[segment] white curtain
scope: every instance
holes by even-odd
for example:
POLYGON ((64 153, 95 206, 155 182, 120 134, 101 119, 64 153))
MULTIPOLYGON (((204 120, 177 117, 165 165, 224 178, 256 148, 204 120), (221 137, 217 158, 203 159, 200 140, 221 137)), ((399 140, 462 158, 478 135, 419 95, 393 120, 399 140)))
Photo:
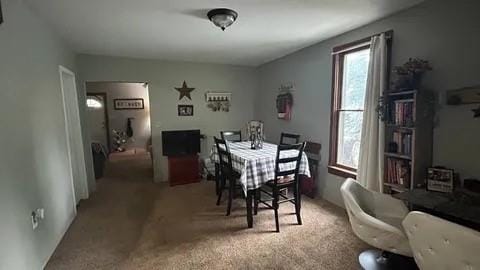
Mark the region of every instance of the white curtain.
POLYGON ((371 46, 365 101, 365 107, 363 115, 362 134, 361 138, 359 164, 357 174, 357 180, 368 189, 381 192, 383 191, 384 159, 384 140, 385 128, 383 123, 379 118, 377 108, 380 97, 387 86, 387 44, 385 34, 372 37, 371 46))

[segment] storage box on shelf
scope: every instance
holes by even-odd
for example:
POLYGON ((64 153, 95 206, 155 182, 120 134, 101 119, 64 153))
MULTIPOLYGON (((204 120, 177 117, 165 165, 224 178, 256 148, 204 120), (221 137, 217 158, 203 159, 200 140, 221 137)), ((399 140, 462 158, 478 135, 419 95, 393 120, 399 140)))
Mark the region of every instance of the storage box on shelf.
POLYGON ((430 92, 421 90, 408 90, 406 91, 390 91, 385 94, 386 109, 385 150, 384 179, 384 192, 390 193, 402 192, 417 187, 423 186, 425 182, 425 176, 426 170, 432 163, 433 112, 433 96, 430 92))

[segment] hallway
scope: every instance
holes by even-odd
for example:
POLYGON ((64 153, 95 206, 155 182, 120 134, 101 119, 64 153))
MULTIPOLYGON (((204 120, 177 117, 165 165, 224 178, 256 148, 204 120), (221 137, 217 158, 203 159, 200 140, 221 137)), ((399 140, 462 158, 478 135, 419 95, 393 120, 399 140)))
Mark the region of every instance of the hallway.
POLYGON ((148 153, 129 154, 125 153, 112 154, 106 164, 105 176, 97 181, 97 190, 89 200, 83 201, 79 204, 77 217, 71 226, 49 262, 46 269, 115 269, 120 262, 126 259, 140 237, 142 228, 152 209, 155 197, 162 185, 153 184, 151 161, 148 153))

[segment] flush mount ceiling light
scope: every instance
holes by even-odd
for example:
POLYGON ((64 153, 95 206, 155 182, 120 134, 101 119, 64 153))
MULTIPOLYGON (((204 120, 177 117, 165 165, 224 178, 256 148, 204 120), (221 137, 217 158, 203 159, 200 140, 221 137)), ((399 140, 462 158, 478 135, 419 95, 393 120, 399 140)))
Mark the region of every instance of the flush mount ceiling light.
POLYGON ((210 21, 212 21, 216 26, 221 28, 223 31, 228 27, 234 23, 238 16, 238 13, 233 10, 224 8, 217 8, 219 9, 214 9, 209 11, 207 15, 210 21))

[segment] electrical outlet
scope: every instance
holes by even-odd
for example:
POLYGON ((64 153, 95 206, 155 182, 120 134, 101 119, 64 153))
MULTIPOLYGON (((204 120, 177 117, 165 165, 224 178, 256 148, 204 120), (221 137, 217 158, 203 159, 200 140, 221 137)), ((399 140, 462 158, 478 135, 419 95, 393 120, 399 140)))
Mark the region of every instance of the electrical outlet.
POLYGON ((35 211, 34 210, 31 214, 31 219, 33 231, 34 229, 35 231, 38 226, 38 219, 37 215, 35 211))

